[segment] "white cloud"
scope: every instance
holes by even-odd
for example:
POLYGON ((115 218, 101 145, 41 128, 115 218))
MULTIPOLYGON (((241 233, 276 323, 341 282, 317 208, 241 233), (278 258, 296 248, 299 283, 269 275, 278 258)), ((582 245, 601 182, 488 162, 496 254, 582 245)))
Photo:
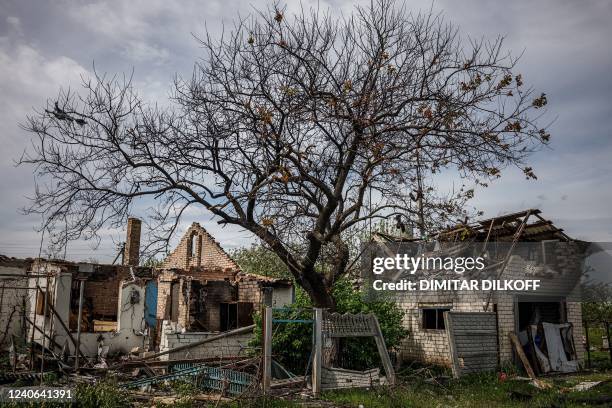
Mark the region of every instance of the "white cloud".
MULTIPOLYGON (((144 100, 165 104, 174 72, 189 75, 193 62, 203 55, 192 35, 203 36, 205 25, 214 36, 230 29, 238 13, 243 18, 275 3, 263 0, 244 1, 158 0, 115 0, 83 1, 61 0, 41 4, 34 8, 19 0, 0 1, 0 96, 1 147, 0 152, 0 181, 5 192, 0 199, 0 230, 24 251, 36 248, 23 256, 37 253, 38 238, 31 228, 40 220, 18 216, 16 210, 25 204, 24 195, 33 192, 32 169, 13 167, 12 161, 27 145, 28 136, 17 126, 34 107, 41 107, 47 99, 55 96, 60 86, 79 87, 80 74, 86 74, 92 60, 100 70, 112 73, 135 69, 134 83, 144 100)), ((455 1, 435 0, 433 10, 444 10, 446 20, 460 25, 462 34, 478 37, 506 33, 509 47, 517 54, 526 49, 520 67, 526 80, 548 93, 552 115, 560 117, 552 127, 554 151, 537 154, 532 161, 540 180, 528 183, 519 171, 509 172, 490 188, 477 195, 477 203, 491 215, 537 205, 571 235, 593 239, 612 239, 612 221, 608 215, 612 192, 609 158, 612 154, 609 93, 611 81, 608 73, 612 64, 612 54, 607 52, 612 30, 609 19, 612 14, 612 3, 607 1, 575 2, 552 0, 537 2, 522 1, 503 4, 473 0, 455 1)), ((193 211, 183 225, 199 221, 227 248, 248 243, 253 236, 237 228, 222 228, 204 211, 193 211)), ((368 5, 369 1, 328 0, 320 2, 320 10, 349 15, 355 4, 368 5)), ((106 235, 101 250, 107 258, 115 254, 113 242, 106 235)), ((428 9, 432 4, 413 0, 407 2, 408 10, 428 9)), ((87 251, 87 244, 74 243, 74 257, 87 251)), ((298 10, 300 2, 288 1, 288 14, 298 10)), ((316 0, 304 0, 305 9, 317 4, 316 0)), ((0 254, 7 239, 0 237, 0 254)))
MULTIPOLYGON (((86 74, 87 70, 74 60, 64 56, 48 58, 36 48, 13 36, 0 37, 0 121, 2 128, 0 135, 2 146, 0 153, 0 180, 4 193, 0 197, 0 220, 3 233, 0 239, 0 252, 14 252, 17 256, 37 255, 38 241, 37 234, 33 233, 33 229, 41 221, 35 217, 27 217, 19 214, 18 209, 28 204, 24 196, 32 193, 33 189, 32 168, 15 167, 14 162, 28 144, 29 137, 19 126, 33 107, 42 107, 47 98, 56 95, 60 87, 75 86, 80 82, 80 76, 86 74)), ((18 19, 14 18, 11 25, 19 26, 18 19)))

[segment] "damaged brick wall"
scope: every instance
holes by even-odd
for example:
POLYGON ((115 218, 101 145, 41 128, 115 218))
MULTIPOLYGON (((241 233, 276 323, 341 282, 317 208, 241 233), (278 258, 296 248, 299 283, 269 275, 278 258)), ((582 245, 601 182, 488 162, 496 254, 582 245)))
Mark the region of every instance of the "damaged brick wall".
POLYGON ((236 276, 236 270, 232 268, 211 267, 207 268, 203 267, 191 267, 185 274, 190 275, 193 279, 198 280, 203 282, 208 281, 234 281, 236 276))
POLYGON ((188 269, 192 267, 216 268, 238 270, 238 266, 221 247, 217 241, 203 228, 197 223, 193 223, 182 237, 177 247, 168 256, 162 264, 162 268, 169 268, 188 269))
POLYGON ((191 284, 192 277, 180 275, 177 271, 165 270, 158 275, 158 285, 157 316, 158 320, 173 320, 184 328, 187 328, 189 323, 189 308, 191 284))
POLYGON ((445 329, 423 329, 423 309, 449 307, 454 311, 483 311, 482 295, 474 293, 444 294, 433 292, 421 292, 416 294, 411 293, 398 300, 398 304, 405 312, 403 320, 403 325, 409 332, 400 344, 399 348, 402 359, 410 361, 415 360, 430 364, 445 366, 451 366, 448 338, 445 329))
POLYGON ((119 298, 119 285, 120 283, 118 279, 112 279, 108 281, 86 281, 84 288, 84 300, 91 300, 91 305, 93 309, 93 314, 96 319, 116 319, 117 315, 119 298))
POLYGON ((220 316, 220 303, 231 303, 237 300, 236 286, 226 281, 209 281, 204 287, 206 291, 206 313, 207 319, 206 324, 209 331, 218 331, 221 329, 220 316))
POLYGON ((261 303, 261 287, 260 283, 255 280, 243 280, 238 283, 238 301, 242 302, 261 303))
MULTIPOLYGON (((450 365, 450 359, 446 330, 425 330, 422 326, 422 306, 434 307, 451 306, 453 311, 482 312, 488 296, 488 291, 473 292, 463 291, 454 293, 430 291, 426 292, 412 293, 398 299, 398 303, 405 312, 403 325, 409 332, 399 347, 402 360, 414 360, 446 366, 450 365)), ((497 310, 499 361, 503 363, 514 360, 514 353, 508 335, 517 330, 517 296, 523 296, 521 301, 528 301, 524 297, 526 293, 508 292, 493 292, 489 310, 497 310)), ((562 273, 551 277, 531 276, 526 273, 528 262, 513 254, 503 275, 503 279, 540 279, 548 283, 537 294, 534 301, 547 296, 559 296, 567 287, 571 287, 574 278, 568 273, 562 273)), ((579 294, 581 288, 577 285, 574 290, 564 296, 567 319, 574 326, 574 342, 578 359, 583 362, 585 354, 582 338, 584 334, 579 294)), ((564 265, 569 261, 563 260, 564 265)))

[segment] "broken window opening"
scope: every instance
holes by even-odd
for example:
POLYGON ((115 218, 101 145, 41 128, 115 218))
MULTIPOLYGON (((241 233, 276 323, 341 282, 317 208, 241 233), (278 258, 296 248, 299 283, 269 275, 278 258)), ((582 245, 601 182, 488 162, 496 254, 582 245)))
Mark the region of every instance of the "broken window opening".
MULTIPOLYGON (((116 331, 118 318, 119 282, 118 278, 102 281, 84 281, 84 287, 81 325, 81 332, 103 332, 116 331)), ((75 279, 72 282, 70 296, 70 304, 69 327, 71 331, 77 331, 78 327, 79 299, 79 281, 75 279)))
POLYGON ((220 331, 225 331, 235 329, 238 327, 238 308, 237 303, 219 303, 220 311, 220 331))
POLYGON ((518 326, 519 332, 526 330, 529 325, 536 325, 543 322, 558 324, 565 323, 567 320, 565 312, 565 306, 564 302, 558 302, 549 301, 547 302, 518 302, 518 326))
POLYGON ((197 244, 198 238, 197 234, 193 234, 190 239, 189 250, 189 256, 193 258, 194 257, 196 257, 197 253, 197 244))
POLYGON ((444 316, 444 312, 450 311, 452 307, 442 307, 438 308, 422 308, 422 328, 426 330, 445 330, 444 316))
POLYGON ((49 298, 47 300, 48 304, 47 305, 46 315, 45 312, 45 296, 47 296, 47 290, 38 289, 38 295, 36 299, 36 303, 35 314, 42 316, 43 314, 47 317, 50 317, 51 311, 49 305, 53 306, 52 299, 53 301, 51 294, 49 294, 49 298))
POLYGON ((180 283, 181 282, 171 282, 170 305, 170 320, 173 322, 178 322, 179 310, 180 283))
POLYGON ((237 307, 237 313, 238 327, 242 327, 252 325, 254 322, 253 317, 254 307, 253 303, 245 302, 238 302, 237 307))
POLYGON ((191 287, 189 311, 189 331, 209 331, 209 326, 207 316, 206 299, 208 294, 204 286, 200 281, 194 280, 191 283, 191 287))

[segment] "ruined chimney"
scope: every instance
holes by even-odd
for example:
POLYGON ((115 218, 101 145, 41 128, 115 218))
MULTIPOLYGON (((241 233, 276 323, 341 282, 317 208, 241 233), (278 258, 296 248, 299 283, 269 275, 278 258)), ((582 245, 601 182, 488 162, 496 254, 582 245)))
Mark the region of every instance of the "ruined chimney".
POLYGON ((131 266, 139 266, 140 235, 141 237, 141 220, 136 218, 128 218, 127 229, 127 234, 126 241, 124 249, 123 264, 131 266))

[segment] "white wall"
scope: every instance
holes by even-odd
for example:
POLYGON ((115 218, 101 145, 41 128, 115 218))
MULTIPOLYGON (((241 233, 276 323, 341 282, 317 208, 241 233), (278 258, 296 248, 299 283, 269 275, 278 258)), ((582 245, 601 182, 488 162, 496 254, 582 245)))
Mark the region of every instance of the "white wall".
POLYGON ((273 303, 273 307, 283 307, 289 305, 293 303, 293 287, 274 287, 272 297, 273 303))
MULTIPOLYGON (((97 356, 98 345, 109 346, 108 354, 111 355, 119 353, 123 354, 128 353, 135 347, 139 347, 143 348, 148 342, 145 334, 144 308, 145 300, 145 286, 140 286, 134 283, 127 284, 123 281, 120 287, 118 307, 118 323, 116 332, 97 332, 81 333, 80 338, 81 351, 88 357, 93 357, 97 356), (131 304, 130 301, 132 291, 139 293, 139 298, 137 303, 131 304)), ((74 353, 74 345, 68 340, 71 353, 74 353)), ((66 336, 60 336, 61 339, 60 344, 64 344, 66 336)), ((73 336, 76 340, 76 333, 72 332, 73 336)))
MULTIPOLYGON (((118 317, 117 332, 103 332, 81 333, 80 342, 82 353, 89 357, 96 357, 99 343, 109 347, 109 355, 120 353, 128 353, 135 347, 142 347, 148 343, 145 331, 144 311, 145 305, 145 286, 134 283, 123 282, 120 288, 119 300, 117 305, 118 311, 118 317), (131 305, 130 301, 132 290, 140 295, 137 303, 131 305)), ((50 287, 54 288, 53 301, 56 310, 65 324, 69 326, 70 300, 72 277, 71 273, 62 273, 56 272, 60 275, 56 278, 52 276, 49 280, 50 287)), ((53 330, 56 342, 61 346, 67 342, 71 354, 75 354, 75 348, 62 326, 56 319, 53 325, 53 330)), ((42 329, 44 319, 42 315, 35 315, 35 299, 36 291, 31 290, 28 297, 29 309, 29 318, 34 321, 38 327, 42 329)), ((43 335, 36 330, 34 340, 42 344, 43 335)), ((46 278, 40 278, 38 284, 43 290, 46 286, 46 278)), ((46 319, 45 331, 50 334, 50 319, 46 319)), ((36 278, 30 278, 29 287, 36 287, 36 278)), ((77 335, 76 331, 71 334, 76 339, 77 335)), ((47 340, 44 345, 49 345, 47 340)))
POLYGON ((23 300, 27 298, 27 293, 28 281, 26 277, 26 268, 7 266, 0 266, 0 274, 23 275, 23 278, 15 276, 0 277, 0 347, 4 347, 9 345, 11 341, 11 336, 21 337, 23 335, 22 316, 23 300), (16 288, 24 288, 22 289, 14 289, 16 288))

